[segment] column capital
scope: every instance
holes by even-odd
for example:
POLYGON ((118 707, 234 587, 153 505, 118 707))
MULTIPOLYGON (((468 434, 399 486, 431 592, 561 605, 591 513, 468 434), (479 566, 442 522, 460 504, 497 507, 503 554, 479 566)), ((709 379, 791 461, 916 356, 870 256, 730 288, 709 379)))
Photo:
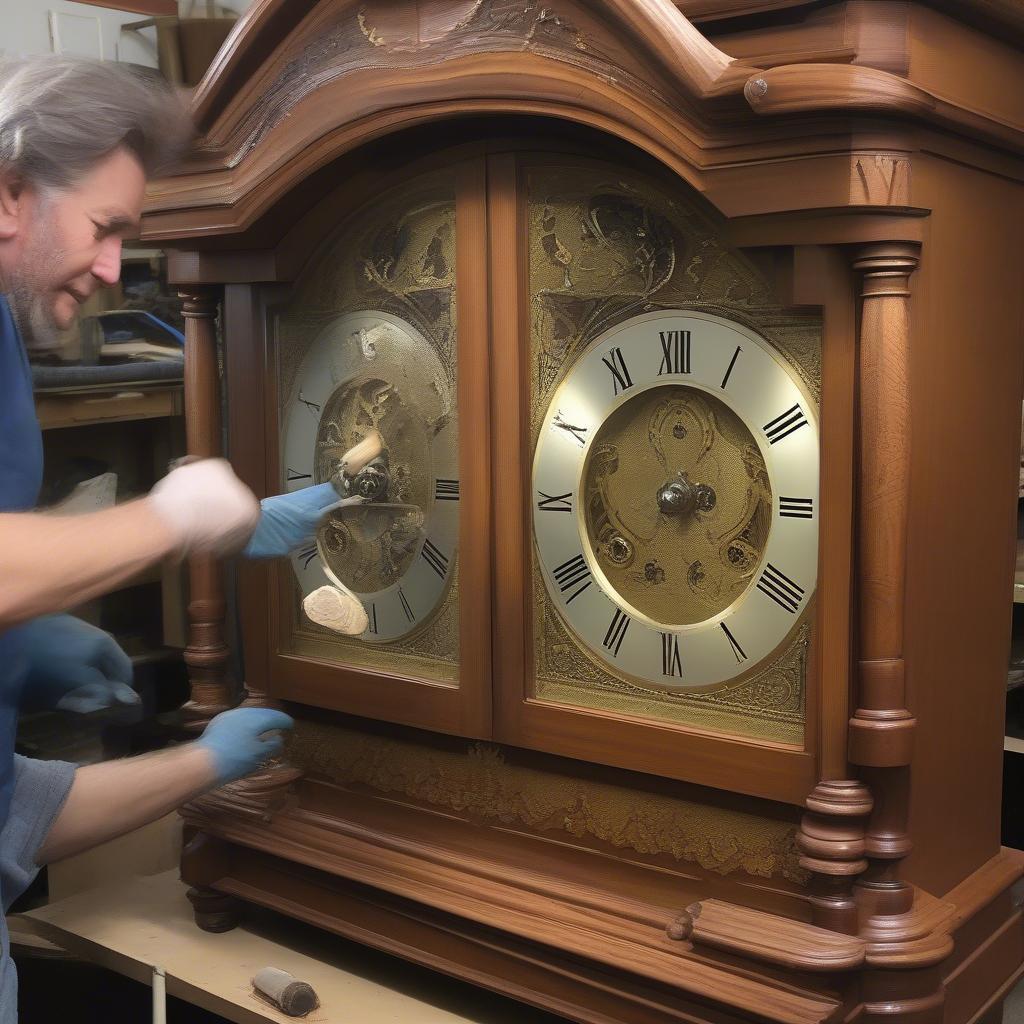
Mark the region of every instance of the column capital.
POLYGON ((853 268, 866 272, 892 270, 904 270, 909 274, 916 269, 920 261, 921 244, 917 242, 898 241, 866 243, 853 248, 853 268))
POLYGON ((863 298, 906 297, 910 296, 909 279, 920 263, 920 244, 911 242, 876 242, 857 247, 853 254, 853 268, 863 274, 861 294, 863 298))
POLYGON ((182 313, 184 317, 192 319, 211 319, 216 316, 218 305, 218 292, 214 287, 193 286, 178 291, 178 295, 183 301, 182 313))

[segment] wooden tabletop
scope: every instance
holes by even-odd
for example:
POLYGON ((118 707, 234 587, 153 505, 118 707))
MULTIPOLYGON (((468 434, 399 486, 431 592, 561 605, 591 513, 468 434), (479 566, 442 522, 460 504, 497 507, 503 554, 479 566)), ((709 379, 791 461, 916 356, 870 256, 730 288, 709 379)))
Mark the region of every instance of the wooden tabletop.
POLYGON ((253 995, 251 977, 266 965, 281 968, 314 986, 322 1007, 301 1019, 312 1024, 354 1020, 362 1024, 558 1024, 562 1019, 254 907, 241 927, 219 936, 202 932, 194 924, 184 886, 173 869, 154 876, 134 878, 82 892, 17 917, 17 923, 75 955, 149 985, 154 964, 165 968, 167 992, 240 1024, 293 1021, 253 995))

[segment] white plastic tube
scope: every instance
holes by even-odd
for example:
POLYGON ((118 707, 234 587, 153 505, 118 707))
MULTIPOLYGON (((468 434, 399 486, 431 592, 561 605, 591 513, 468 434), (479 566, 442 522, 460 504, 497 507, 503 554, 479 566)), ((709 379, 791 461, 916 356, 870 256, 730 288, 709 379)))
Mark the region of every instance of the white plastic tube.
POLYGON ((154 965, 152 981, 152 1024, 166 1024, 166 982, 164 968, 154 965))

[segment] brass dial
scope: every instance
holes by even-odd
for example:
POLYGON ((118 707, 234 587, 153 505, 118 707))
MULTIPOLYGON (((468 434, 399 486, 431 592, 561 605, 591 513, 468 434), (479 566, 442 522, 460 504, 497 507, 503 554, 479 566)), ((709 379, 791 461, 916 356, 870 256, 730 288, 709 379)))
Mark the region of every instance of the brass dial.
POLYGON ((344 454, 375 431, 383 441, 383 452, 360 473, 366 503, 334 511, 320 530, 316 546, 293 555, 292 562, 304 594, 332 579, 359 595, 370 622, 362 640, 377 644, 409 635, 429 621, 446 592, 456 562, 458 538, 458 459, 453 388, 433 348, 411 324, 385 312, 369 310, 340 316, 321 331, 300 368, 285 427, 284 450, 289 485, 334 481, 344 454))
POLYGON ((764 339, 737 323, 697 310, 664 310, 631 318, 598 338, 573 362, 555 393, 538 438, 534 462, 534 526, 538 556, 551 602, 575 636, 613 671, 646 684, 677 690, 711 687, 745 674, 770 657, 793 631, 810 605, 817 574, 818 435, 815 408, 793 376, 764 339))
POLYGON ((622 603, 639 615, 668 629, 709 620, 724 611, 743 594, 762 559, 771 525, 772 491, 763 455, 745 422, 720 399, 694 388, 672 383, 643 392, 612 411, 597 432, 583 470, 582 491, 587 536, 593 556, 622 603))
POLYGON ((381 485, 365 504, 331 515, 320 531, 320 551, 327 568, 348 588, 358 593, 375 593, 393 586, 409 569, 422 542, 426 511, 430 505, 433 479, 430 470, 430 425, 413 402, 404 399, 394 385, 372 376, 347 383, 336 390, 327 403, 317 432, 315 478, 319 481, 331 480, 339 458, 373 429, 385 439, 385 451, 370 469, 376 469, 381 485))

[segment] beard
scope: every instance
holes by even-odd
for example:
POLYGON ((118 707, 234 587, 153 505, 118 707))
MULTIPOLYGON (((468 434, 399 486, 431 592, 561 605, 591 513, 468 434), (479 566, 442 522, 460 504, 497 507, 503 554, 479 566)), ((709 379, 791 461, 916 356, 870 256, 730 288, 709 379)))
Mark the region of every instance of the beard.
POLYGON ((27 352, 34 354, 49 352, 60 347, 63 328, 56 322, 52 286, 53 268, 64 265, 66 254, 52 247, 53 226, 49 217, 40 224, 14 273, 7 275, 7 296, 12 314, 27 352))
POLYGON ((52 309, 48 307, 46 295, 40 295, 28 282, 16 282, 7 294, 11 311, 27 352, 31 354, 36 354, 53 351, 61 345, 61 331, 54 319, 52 309))

